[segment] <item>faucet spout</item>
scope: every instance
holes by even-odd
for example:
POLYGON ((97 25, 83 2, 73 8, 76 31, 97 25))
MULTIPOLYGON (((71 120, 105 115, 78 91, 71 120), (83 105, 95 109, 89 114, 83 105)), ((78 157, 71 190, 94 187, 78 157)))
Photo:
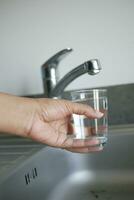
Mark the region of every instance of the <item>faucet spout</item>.
POLYGON ((58 72, 58 67, 59 63, 65 56, 69 54, 72 50, 71 48, 68 48, 64 49, 53 56, 43 64, 41 69, 42 71, 43 84, 45 93, 45 96, 50 97, 55 97, 60 95, 68 85, 78 77, 86 73, 87 73, 90 75, 94 75, 99 73, 101 69, 100 63, 98 59, 93 59, 86 62, 80 65, 72 70, 68 73, 60 80, 59 81, 58 72))
POLYGON ((75 68, 69 72, 60 80, 52 91, 51 90, 50 97, 54 97, 59 96, 70 83, 80 76, 86 73, 88 73, 90 75, 95 75, 99 73, 101 69, 101 67, 100 63, 98 59, 94 59, 90 60, 86 62, 75 68))

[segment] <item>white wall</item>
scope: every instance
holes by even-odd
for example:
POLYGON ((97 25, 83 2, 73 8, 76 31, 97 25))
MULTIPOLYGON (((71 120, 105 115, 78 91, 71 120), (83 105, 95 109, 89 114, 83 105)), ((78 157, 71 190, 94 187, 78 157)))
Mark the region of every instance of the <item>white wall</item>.
POLYGON ((70 70, 85 61, 92 58, 99 58, 101 61, 103 69, 97 76, 92 76, 85 75, 70 85, 69 89, 72 88, 93 87, 134 82, 134 0, 0 0, 0 91, 4 91, 20 95, 25 94, 41 93, 43 92, 40 67, 47 59, 58 51, 66 47, 72 47, 75 51, 70 55, 61 63, 60 67, 61 77, 70 70))

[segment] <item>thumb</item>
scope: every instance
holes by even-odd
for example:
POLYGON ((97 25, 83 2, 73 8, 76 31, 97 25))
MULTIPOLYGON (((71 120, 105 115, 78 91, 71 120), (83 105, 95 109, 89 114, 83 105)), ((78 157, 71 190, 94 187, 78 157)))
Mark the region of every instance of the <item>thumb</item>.
POLYGON ((97 110, 95 110, 90 106, 85 104, 72 102, 70 101, 66 101, 66 106, 67 106, 70 113, 68 114, 75 114, 84 115, 88 117, 89 118, 101 118, 103 115, 103 113, 97 110))

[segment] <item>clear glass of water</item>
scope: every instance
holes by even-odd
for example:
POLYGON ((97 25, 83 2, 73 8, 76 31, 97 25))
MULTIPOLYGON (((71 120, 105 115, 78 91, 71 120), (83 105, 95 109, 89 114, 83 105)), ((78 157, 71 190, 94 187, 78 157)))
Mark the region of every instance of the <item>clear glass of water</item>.
POLYGON ((107 115, 108 111, 107 92, 107 90, 105 89, 88 89, 86 90, 77 90, 69 92, 68 96, 65 98, 74 102, 79 103, 86 104, 99 111, 103 113, 104 114, 102 118, 90 119, 83 115, 73 114, 71 122, 71 130, 68 134, 68 137, 73 137, 73 139, 79 139, 81 140, 92 139, 94 138, 99 140, 100 144, 100 145, 105 143, 107 142, 108 124, 108 119, 107 115))

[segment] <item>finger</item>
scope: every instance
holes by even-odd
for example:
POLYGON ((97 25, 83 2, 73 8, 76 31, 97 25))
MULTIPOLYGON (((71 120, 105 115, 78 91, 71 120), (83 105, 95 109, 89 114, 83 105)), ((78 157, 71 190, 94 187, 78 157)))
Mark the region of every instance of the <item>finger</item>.
POLYGON ((100 144, 99 140, 95 139, 84 139, 86 140, 80 139, 74 139, 70 137, 68 137, 64 142, 62 146, 64 148, 77 148, 90 147, 88 146, 92 147, 90 146, 96 146, 100 144))
POLYGON ((77 148, 66 148, 67 151, 70 151, 76 153, 88 153, 99 152, 103 150, 103 147, 101 146, 97 147, 91 147, 77 148))
POLYGON ((75 103, 70 101, 64 100, 65 103, 67 107, 69 112, 71 112, 68 114, 75 114, 84 115, 90 118, 101 118, 103 115, 103 113, 99 112, 101 111, 95 110, 91 107, 88 105, 80 103, 75 103))
POLYGON ((100 144, 99 140, 95 139, 83 139, 85 140, 81 139, 74 139, 72 145, 73 148, 80 148, 84 147, 95 146, 100 144))

